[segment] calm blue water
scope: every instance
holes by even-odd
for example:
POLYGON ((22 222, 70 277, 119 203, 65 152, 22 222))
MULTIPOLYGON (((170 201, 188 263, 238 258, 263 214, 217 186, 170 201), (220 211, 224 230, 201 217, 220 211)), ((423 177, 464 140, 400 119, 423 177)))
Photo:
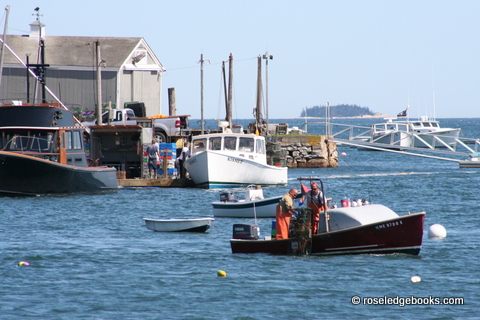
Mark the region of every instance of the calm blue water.
MULTIPOLYGON (((354 198, 368 197, 374 202, 387 205, 400 214, 408 212, 426 211, 424 244, 420 256, 390 255, 370 255, 323 257, 304 257, 231 254, 229 243, 234 223, 255 222, 247 219, 215 219, 214 228, 205 234, 155 233, 146 229, 142 218, 191 217, 212 216, 210 202, 218 199, 220 190, 174 189, 149 188, 141 189, 123 189, 112 195, 20 198, 1 198, 0 249, 0 319, 341 319, 352 318, 391 319, 417 318, 442 319, 479 318, 478 309, 480 277, 478 248, 480 244, 480 203, 479 199, 480 169, 459 169, 456 163, 381 152, 361 151, 341 146, 342 155, 339 169, 289 169, 290 186, 264 189, 266 196, 283 194, 291 187, 298 187, 297 177, 311 175, 323 177, 327 195, 338 201, 345 195, 354 198), (355 305, 350 302, 353 295, 363 298, 398 297, 402 298, 457 297, 464 299, 464 305, 355 305), (442 240, 428 239, 427 228, 436 222, 447 228, 447 237, 442 240), (415 275, 421 276, 422 282, 412 283, 409 279, 415 275), (217 270, 226 270, 227 277, 217 277, 217 270), (30 266, 17 267, 18 261, 28 261, 30 266)), ((468 126, 469 137, 479 137, 479 119, 443 119, 442 126, 468 126)), ((260 219, 261 236, 270 234, 271 219, 260 219)))

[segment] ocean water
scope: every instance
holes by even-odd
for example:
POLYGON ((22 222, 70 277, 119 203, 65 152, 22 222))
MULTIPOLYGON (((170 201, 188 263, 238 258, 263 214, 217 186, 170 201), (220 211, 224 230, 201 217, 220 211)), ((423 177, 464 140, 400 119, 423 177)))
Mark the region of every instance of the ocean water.
MULTIPOLYGON (((0 249, 0 319, 360 319, 479 319, 477 303, 480 299, 480 261, 478 250, 480 243, 480 169, 459 169, 457 163, 383 152, 365 151, 339 146, 339 151, 345 153, 338 168, 289 170, 289 186, 264 188, 265 196, 280 195, 299 185, 297 178, 303 176, 322 176, 327 195, 338 202, 346 195, 352 199, 366 197, 373 202, 387 205, 401 215, 411 212, 426 211, 424 242, 419 256, 397 255, 365 255, 320 257, 308 256, 236 255, 231 254, 229 243, 234 223, 255 223, 254 219, 217 218, 208 232, 200 234, 158 233, 147 230, 142 218, 180 218, 212 216, 211 202, 219 199, 219 190, 150 188, 122 189, 116 194, 88 196, 1 198, 0 249), (427 227, 439 223, 447 229, 447 237, 441 240, 428 239, 427 227), (422 282, 412 283, 409 279, 415 275, 421 277, 422 282), (227 271, 227 277, 217 277, 217 270, 227 271), (21 261, 28 261, 30 266, 16 266, 21 261)), ((467 137, 479 137, 479 119, 441 119, 443 126, 461 126, 467 137)), ((271 219, 258 219, 261 236, 270 235, 271 219)))

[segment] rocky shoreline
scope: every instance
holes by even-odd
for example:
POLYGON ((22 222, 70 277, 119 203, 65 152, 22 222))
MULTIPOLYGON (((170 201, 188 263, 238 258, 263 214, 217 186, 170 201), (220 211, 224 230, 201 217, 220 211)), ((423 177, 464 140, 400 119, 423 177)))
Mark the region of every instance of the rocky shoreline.
POLYGON ((335 143, 328 141, 324 135, 310 135, 306 136, 298 135, 293 136, 277 136, 276 141, 272 142, 267 145, 267 157, 269 164, 273 165, 284 166, 291 168, 317 168, 338 167, 338 151, 335 143))

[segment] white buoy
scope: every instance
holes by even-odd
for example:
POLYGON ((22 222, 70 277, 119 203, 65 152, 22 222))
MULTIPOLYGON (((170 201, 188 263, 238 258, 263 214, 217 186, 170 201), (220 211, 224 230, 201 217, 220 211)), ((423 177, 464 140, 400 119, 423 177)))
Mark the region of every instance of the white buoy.
POLYGON ((341 153, 342 156, 346 156, 347 154, 344 152, 341 153))
POLYGON ((411 280, 412 283, 417 283, 421 281, 421 278, 418 276, 412 276, 410 280, 411 280))
POLYGON ((445 228, 441 225, 439 224, 435 224, 429 227, 428 234, 429 238, 438 239, 445 238, 447 233, 445 228))

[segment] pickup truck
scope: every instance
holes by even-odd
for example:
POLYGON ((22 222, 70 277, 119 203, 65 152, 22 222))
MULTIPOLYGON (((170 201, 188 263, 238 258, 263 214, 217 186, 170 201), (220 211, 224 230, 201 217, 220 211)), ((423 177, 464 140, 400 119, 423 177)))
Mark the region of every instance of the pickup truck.
MULTIPOLYGON (((180 136, 188 130, 189 126, 188 119, 189 115, 162 116, 150 117, 137 117, 133 109, 127 108, 122 109, 113 109, 102 114, 102 121, 103 125, 139 125, 146 120, 152 120, 153 122, 155 136, 159 142, 167 142, 171 141, 171 137, 180 136)), ((91 121, 82 122, 82 125, 87 127, 98 125, 98 121, 95 119, 91 121)))

